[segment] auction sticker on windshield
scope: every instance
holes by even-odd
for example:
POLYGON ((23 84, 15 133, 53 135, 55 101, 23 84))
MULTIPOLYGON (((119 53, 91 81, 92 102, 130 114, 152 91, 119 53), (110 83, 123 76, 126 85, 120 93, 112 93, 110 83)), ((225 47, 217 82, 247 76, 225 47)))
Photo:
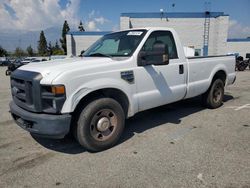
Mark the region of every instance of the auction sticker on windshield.
POLYGON ((130 35, 135 36, 139 36, 144 32, 135 31, 131 31, 126 35, 129 35, 132 36, 130 35))

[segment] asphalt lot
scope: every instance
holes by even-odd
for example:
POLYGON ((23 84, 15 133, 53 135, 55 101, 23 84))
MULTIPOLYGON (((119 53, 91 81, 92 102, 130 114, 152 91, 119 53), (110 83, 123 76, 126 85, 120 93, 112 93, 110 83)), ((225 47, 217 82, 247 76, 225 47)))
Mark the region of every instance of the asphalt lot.
POLYGON ((71 138, 66 138, 62 140, 54 140, 34 138, 15 124, 8 113, 8 104, 11 99, 9 88, 9 77, 4 76, 5 68, 0 67, 0 187, 108 187, 203 187, 250 188, 250 71, 238 73, 236 83, 226 89, 226 94, 223 107, 215 110, 211 110, 201 107, 199 98, 184 101, 150 110, 139 114, 127 121, 124 136, 118 145, 106 151, 98 153, 88 153, 71 138))

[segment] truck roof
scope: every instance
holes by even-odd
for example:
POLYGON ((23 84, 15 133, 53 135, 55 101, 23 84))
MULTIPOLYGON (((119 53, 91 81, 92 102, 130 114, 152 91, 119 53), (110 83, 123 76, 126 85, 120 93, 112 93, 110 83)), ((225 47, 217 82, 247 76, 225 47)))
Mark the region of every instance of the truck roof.
POLYGON ((172 30, 172 28, 166 27, 144 27, 140 28, 135 28, 127 29, 124 31, 129 30, 172 30))

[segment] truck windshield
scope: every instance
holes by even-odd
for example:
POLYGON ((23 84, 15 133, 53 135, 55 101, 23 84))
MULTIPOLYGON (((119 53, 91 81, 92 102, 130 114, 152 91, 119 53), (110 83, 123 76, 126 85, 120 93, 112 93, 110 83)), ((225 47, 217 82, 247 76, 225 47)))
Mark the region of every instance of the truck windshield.
POLYGON ((125 31, 108 34, 104 36, 92 45, 83 55, 85 57, 89 57, 93 56, 98 57, 114 57, 123 56, 121 57, 131 56, 143 38, 146 32, 146 30, 131 30, 129 31, 125 31))

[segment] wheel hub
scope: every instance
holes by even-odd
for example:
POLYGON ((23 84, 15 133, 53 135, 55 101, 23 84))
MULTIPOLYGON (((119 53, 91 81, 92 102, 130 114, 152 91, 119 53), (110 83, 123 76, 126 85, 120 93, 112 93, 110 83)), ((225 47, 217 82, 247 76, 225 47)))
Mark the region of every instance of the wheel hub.
POLYGON ((220 89, 221 88, 216 88, 214 92, 214 101, 217 102, 220 100, 222 93, 220 89))
POLYGON ((110 126, 110 124, 111 124, 109 119, 107 117, 103 117, 99 119, 97 123, 97 130, 101 132, 104 132, 108 130, 110 126))

